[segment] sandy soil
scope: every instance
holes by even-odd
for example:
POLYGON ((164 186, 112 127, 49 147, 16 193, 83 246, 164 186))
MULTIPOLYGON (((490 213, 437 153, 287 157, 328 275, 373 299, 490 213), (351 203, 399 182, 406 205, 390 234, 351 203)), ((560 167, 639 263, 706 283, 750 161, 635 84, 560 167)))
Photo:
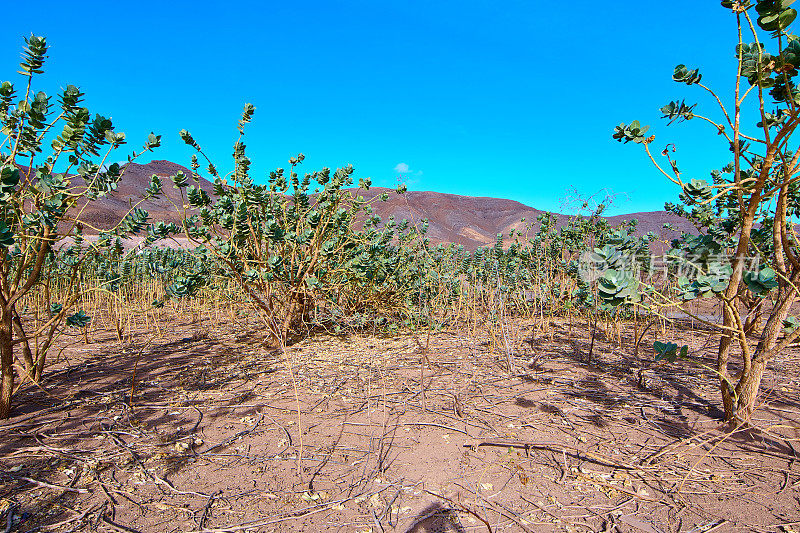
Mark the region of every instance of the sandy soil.
MULTIPOLYGON (((42 389, 28 386, 19 391, 15 416, 0 425, 0 526, 15 531, 200 531, 473 532, 549 531, 644 532, 800 531, 800 472, 796 461, 800 422, 800 382, 795 348, 770 365, 759 410, 750 428, 721 427, 718 394, 709 373, 689 364, 653 365, 651 350, 642 347, 641 358, 634 358, 630 331, 596 340, 592 363, 584 363, 589 345, 585 325, 555 321, 545 333, 522 321, 510 324, 511 353, 494 345, 488 328, 459 328, 435 333, 339 337, 320 334, 290 347, 284 355, 264 347, 257 324, 244 319, 211 327, 174 314, 172 327, 163 336, 140 334, 134 344, 121 347, 110 332, 92 331, 90 344, 75 343, 64 350, 66 360, 51 367, 42 389), (637 381, 638 368, 644 368, 644 388, 637 381)), ((674 331, 699 353, 711 357, 714 339, 704 332, 674 331)), ((650 331, 641 346, 653 345, 650 331)))

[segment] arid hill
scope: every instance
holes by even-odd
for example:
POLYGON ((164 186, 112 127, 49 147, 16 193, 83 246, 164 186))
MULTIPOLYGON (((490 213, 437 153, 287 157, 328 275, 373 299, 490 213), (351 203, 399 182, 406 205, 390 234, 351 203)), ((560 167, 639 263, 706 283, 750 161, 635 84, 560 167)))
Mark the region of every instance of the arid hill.
MULTIPOLYGON (((117 190, 95 202, 90 203, 82 218, 98 228, 106 229, 117 222, 132 206, 141 199, 142 192, 149 186, 152 174, 160 175, 162 179, 164 195, 157 199, 145 200, 139 207, 148 211, 153 221, 177 222, 179 219, 175 205, 183 205, 178 191, 173 185, 169 177, 174 176, 178 171, 182 171, 190 177, 193 173, 185 167, 165 160, 159 160, 143 165, 132 163, 127 165, 121 181, 117 190)), ((210 194, 214 186, 209 182, 200 176, 199 185, 210 194)))
MULTIPOLYGON (((373 205, 376 213, 384 219, 393 216, 398 221, 406 219, 417 225, 424 219, 429 219, 428 235, 433 243, 450 242, 463 245, 469 250, 494 243, 498 232, 507 235, 512 229, 523 231, 527 224, 535 224, 537 217, 544 212, 513 200, 484 197, 473 197, 427 191, 410 191, 403 195, 394 194, 391 189, 373 187, 369 191, 360 193, 369 199, 389 191, 389 200, 385 202, 374 200, 373 205)), ((140 192, 147 187, 154 173, 162 177, 165 196, 180 205, 178 192, 168 178, 180 171, 191 176, 191 171, 185 167, 168 161, 158 160, 144 165, 132 163, 127 166, 118 190, 94 203, 86 211, 88 221, 97 227, 106 228, 117 220, 138 200, 140 192)), ((615 225, 634 218, 639 221, 639 232, 644 233, 651 231, 662 235, 664 223, 670 223, 684 231, 693 232, 693 227, 683 219, 665 211, 653 211, 608 217, 610 224, 615 225)), ((173 204, 167 198, 145 201, 139 206, 148 211, 153 221, 163 220, 177 222, 178 218, 173 204)), ((212 191, 212 184, 201 176, 199 185, 206 191, 212 191)), ((558 217, 562 224, 570 215, 562 214, 558 217)))

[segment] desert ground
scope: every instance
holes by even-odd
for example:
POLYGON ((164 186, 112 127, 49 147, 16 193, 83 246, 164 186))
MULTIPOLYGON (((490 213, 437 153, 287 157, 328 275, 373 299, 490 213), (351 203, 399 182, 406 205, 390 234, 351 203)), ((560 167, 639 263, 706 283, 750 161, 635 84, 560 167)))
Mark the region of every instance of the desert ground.
MULTIPOLYGON (((636 357, 630 323, 617 332, 598 330, 590 362, 586 360, 591 344, 585 322, 554 319, 543 327, 521 320, 509 321, 500 340, 497 330, 477 324, 389 335, 365 334, 334 335, 320 332, 279 352, 268 347, 255 319, 244 313, 217 323, 168 310, 171 326, 122 344, 109 330, 62 339, 60 352, 40 388, 27 384, 19 391, 14 416, 0 425, 0 506, 6 531, 228 532, 241 531, 421 532, 459 531, 689 532, 732 531, 787 532, 800 530, 800 471, 797 464, 800 417, 797 347, 770 364, 757 414, 747 425, 722 426, 718 387, 708 371, 691 363, 654 364, 651 345, 659 327, 645 333, 636 357)), ((668 332, 712 361, 716 334, 672 325, 668 332)))

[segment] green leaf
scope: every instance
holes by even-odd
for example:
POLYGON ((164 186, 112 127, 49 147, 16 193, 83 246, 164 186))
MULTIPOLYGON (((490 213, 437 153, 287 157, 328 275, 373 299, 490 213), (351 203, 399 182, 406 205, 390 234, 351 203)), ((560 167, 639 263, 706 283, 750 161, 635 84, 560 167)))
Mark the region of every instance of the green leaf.
POLYGON ((702 76, 699 72, 699 69, 688 69, 685 64, 680 64, 675 67, 672 77, 674 81, 690 85, 701 82, 702 76))
POLYGON ((85 314, 83 310, 81 310, 76 313, 67 317, 66 324, 71 327, 76 327, 81 328, 87 326, 90 322, 92 318, 85 314))
POLYGON ((679 348, 677 344, 670 342, 666 343, 659 341, 655 341, 653 346, 656 353, 655 358, 656 362, 663 359, 671 363, 674 363, 678 357, 685 358, 688 356, 688 345, 684 345, 679 348))
POLYGON ((0 246, 5 247, 9 247, 15 245, 15 240, 13 231, 8 227, 4 221, 0 220, 0 246))
POLYGON ((769 291, 778 286, 777 273, 772 269, 768 267, 765 267, 758 272, 748 271, 743 274, 743 279, 748 288, 757 296, 765 296, 769 291))
POLYGON ((706 180, 691 179, 690 181, 684 184, 683 191, 688 197, 695 201, 701 201, 711 199, 714 195, 714 190, 708 183, 706 180))
POLYGON ((152 131, 148 136, 146 144, 146 149, 151 150, 160 147, 161 143, 161 135, 155 135, 152 131))
POLYGON ((621 142, 627 143, 631 141, 635 143, 644 143, 646 140, 645 134, 648 130, 650 126, 641 126, 638 120, 634 120, 628 126, 623 123, 616 127, 612 137, 613 138, 621 142))
POLYGON ((174 188, 179 189, 187 187, 189 184, 189 180, 187 176, 182 171, 178 171, 176 175, 171 178, 174 184, 174 188))

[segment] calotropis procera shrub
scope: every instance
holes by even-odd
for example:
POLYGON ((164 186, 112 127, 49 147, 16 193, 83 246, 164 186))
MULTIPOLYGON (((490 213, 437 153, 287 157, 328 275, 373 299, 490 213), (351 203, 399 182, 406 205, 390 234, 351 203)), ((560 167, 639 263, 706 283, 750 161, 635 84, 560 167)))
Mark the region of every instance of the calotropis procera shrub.
MULTIPOLYGON (((0 255, 0 353, 2 380, 0 387, 0 419, 9 416, 15 383, 15 358, 19 359, 24 379, 40 381, 51 341, 66 327, 84 327, 91 318, 73 308, 82 291, 77 275, 80 265, 90 257, 97 257, 120 248, 119 239, 144 228, 148 213, 134 207, 117 225, 110 228, 92 228, 101 232, 98 242, 88 245, 81 236, 88 224, 80 218, 87 205, 116 188, 125 170, 118 164, 105 165, 110 152, 126 143, 125 134, 116 131, 110 119, 100 115, 93 115, 82 104, 84 95, 75 85, 69 85, 54 97, 34 88, 35 76, 42 74, 48 46, 44 37, 32 36, 26 39, 20 66, 21 84, 4 81, 0 83, 0 255), (46 301, 49 316, 30 321, 16 305, 26 294, 51 280, 41 272, 46 262, 63 261, 62 269, 71 286, 70 295, 63 301, 46 301), (69 235, 72 244, 64 244, 64 254, 53 254, 54 245, 69 235)), ((150 134, 142 151, 150 151, 160 145, 159 136, 150 134)))
MULTIPOLYGON (((370 188, 370 179, 362 179, 356 194, 347 189, 353 182, 354 167, 348 166, 332 171, 328 168, 302 175, 298 173, 304 154, 290 158, 288 170, 280 168, 270 173, 266 184, 257 184, 250 175, 250 162, 243 139, 246 124, 253 118, 255 107, 247 103, 239 123, 239 137, 233 148, 234 172, 223 178, 192 136, 184 129, 179 136, 197 152, 192 157, 192 176, 178 174, 172 178, 173 186, 179 189, 183 203, 177 206, 182 219, 181 228, 165 226, 151 230, 152 238, 162 238, 180 231, 198 246, 197 252, 210 255, 222 269, 219 273, 235 280, 260 312, 275 345, 284 345, 291 334, 301 332, 308 326, 311 316, 322 308, 359 307, 353 299, 363 302, 398 298, 404 287, 393 274, 399 269, 395 255, 396 226, 389 224, 380 226, 380 219, 372 215, 370 203, 357 193, 370 188), (213 191, 210 195, 199 186, 199 155, 206 159, 208 172, 213 180, 213 191)), ((203 284, 206 277, 192 271, 175 296, 190 294, 203 284)), ((386 201, 388 193, 375 198, 386 201)))
MULTIPOLYGON (((707 116, 683 101, 670 102, 660 109, 669 124, 699 120, 712 126, 711 135, 733 154, 720 170, 711 172, 711 180, 687 179, 672 156, 672 144, 662 151, 666 163, 658 165, 649 148, 656 138, 644 136, 647 129, 636 121, 618 126, 612 136, 619 141, 640 144, 659 171, 679 188, 680 204, 666 204, 666 208, 691 220, 702 234, 686 235, 674 241, 669 256, 675 282, 668 294, 651 287, 644 295, 659 306, 675 305, 701 298, 716 298, 723 310, 722 324, 708 324, 719 329, 720 339, 714 371, 719 381, 727 421, 746 421, 752 416, 766 363, 800 336, 796 318, 788 316, 800 293, 800 251, 794 221, 800 205, 800 164, 800 146, 793 136, 800 122, 800 91, 796 83, 800 61, 800 39, 788 30, 797 14, 788 0, 734 1, 724 0, 720 4, 733 15, 730 70, 739 78, 731 94, 732 109, 722 105, 727 100, 705 85, 700 71, 681 64, 674 68, 672 80, 711 94, 714 107, 707 116), (741 358, 741 370, 735 378, 728 368, 736 346, 741 358), (759 339, 754 349, 747 337, 755 333, 759 339)), ((668 360, 690 356, 687 348, 659 341, 655 347, 658 357, 668 360)))

